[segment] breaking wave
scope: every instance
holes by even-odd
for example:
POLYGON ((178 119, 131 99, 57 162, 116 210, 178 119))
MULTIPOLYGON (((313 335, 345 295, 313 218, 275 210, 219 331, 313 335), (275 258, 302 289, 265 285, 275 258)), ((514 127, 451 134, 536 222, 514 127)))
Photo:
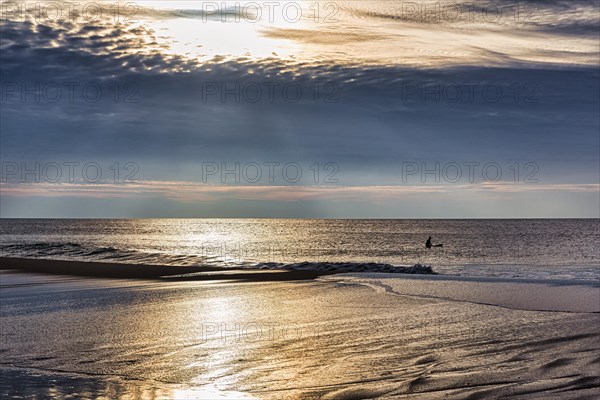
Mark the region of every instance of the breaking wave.
POLYGON ((38 242, 36 243, 2 244, 0 248, 2 257, 37 258, 64 260, 91 261, 161 265, 172 266, 207 266, 242 269, 295 270, 303 270, 337 272, 372 272, 418 274, 435 274, 431 266, 416 264, 412 266, 398 266, 386 263, 366 262, 313 262, 309 261, 295 262, 265 262, 238 260, 226 260, 220 257, 214 257, 195 255, 171 254, 156 252, 147 252, 129 249, 121 249, 110 246, 104 247, 93 247, 71 242, 38 242))

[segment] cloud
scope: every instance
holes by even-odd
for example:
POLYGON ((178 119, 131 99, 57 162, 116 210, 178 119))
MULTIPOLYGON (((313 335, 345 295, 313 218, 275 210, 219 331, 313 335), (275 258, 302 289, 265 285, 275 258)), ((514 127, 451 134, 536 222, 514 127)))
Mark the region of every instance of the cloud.
POLYGON ((147 197, 164 197, 186 202, 216 202, 228 199, 243 200, 288 201, 294 202, 310 200, 369 201, 397 200, 409 196, 424 196, 450 194, 460 194, 468 197, 476 193, 524 193, 547 192, 575 193, 579 192, 598 193, 600 189, 600 184, 530 184, 502 182, 498 183, 487 182, 463 185, 440 184, 436 185, 354 186, 290 186, 214 185, 183 181, 137 181, 122 183, 0 183, 3 197, 65 197, 118 198, 147 197))
POLYGON ((374 19, 390 21, 401 24, 422 25, 431 27, 452 27, 460 29, 496 30, 501 27, 510 28, 516 31, 533 33, 537 32, 573 35, 597 36, 598 16, 597 4, 586 1, 563 1, 529 0, 516 2, 511 0, 475 1, 453 1, 441 2, 433 1, 414 2, 384 3, 380 6, 356 2, 340 3, 342 9, 352 17, 363 20, 374 19))
POLYGON ((339 30, 323 31, 297 29, 281 28, 271 28, 266 31, 265 35, 272 38, 285 39, 311 44, 328 45, 344 45, 350 43, 363 42, 386 39, 385 35, 371 33, 347 32, 339 30))

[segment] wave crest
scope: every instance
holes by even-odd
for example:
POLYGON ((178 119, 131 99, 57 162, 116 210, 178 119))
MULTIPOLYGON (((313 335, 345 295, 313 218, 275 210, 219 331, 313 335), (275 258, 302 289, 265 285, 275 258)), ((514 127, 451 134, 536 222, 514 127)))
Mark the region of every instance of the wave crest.
POLYGON ((69 260, 112 262, 130 264, 145 264, 171 266, 206 266, 241 269, 301 270, 341 273, 348 272, 370 272, 416 274, 435 274, 431 266, 418 264, 411 266, 398 266, 386 263, 366 262, 347 262, 307 261, 287 263, 281 262, 231 261, 226 261, 217 257, 211 257, 189 254, 168 254, 156 252, 146 252, 137 250, 116 248, 111 246, 103 247, 86 246, 78 243, 64 242, 37 242, 0 245, 3 257, 34 258, 41 258, 69 260))
POLYGON ((260 269, 305 270, 335 272, 372 272, 393 273, 416 274, 435 274, 431 266, 418 264, 411 266, 399 266, 383 263, 369 263, 347 262, 311 262, 289 263, 279 263, 270 262, 266 263, 259 263, 255 266, 260 269))

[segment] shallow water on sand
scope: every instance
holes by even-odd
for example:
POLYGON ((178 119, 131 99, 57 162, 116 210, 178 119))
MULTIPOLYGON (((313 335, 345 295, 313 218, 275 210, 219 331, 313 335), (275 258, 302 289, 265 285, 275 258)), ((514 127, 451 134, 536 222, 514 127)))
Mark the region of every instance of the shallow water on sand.
MULTIPOLYGON (((598 349, 600 313, 545 312, 477 304, 472 298, 449 299, 432 289, 436 280, 410 280, 408 287, 420 287, 428 293, 400 294, 405 279, 380 275, 377 279, 395 288, 395 293, 372 286, 373 275, 330 276, 318 281, 255 283, 213 282, 160 283, 63 278, 46 281, 42 275, 2 273, 1 397, 21 392, 40 397, 61 397, 123 399, 146 398, 226 398, 295 399, 402 398, 464 398, 499 397, 510 394, 530 398, 571 398, 598 395, 600 359, 598 349)), ((464 284, 457 292, 482 299, 493 287, 481 290, 464 284)), ((532 286, 511 286, 507 282, 496 289, 531 290, 532 286)))
POLYGON ((600 249, 600 219, 577 220, 293 220, 227 219, 70 220, 3 219, 0 228, 0 251, 4 257, 28 257, 125 263, 145 263, 167 265, 216 265, 226 267, 254 267, 271 262, 287 265, 302 262, 322 263, 341 262, 364 263, 382 263, 411 266, 418 263, 430 265, 439 273, 470 276, 522 277, 556 279, 599 279, 600 249), (424 244, 428 236, 445 246, 426 250, 424 244))

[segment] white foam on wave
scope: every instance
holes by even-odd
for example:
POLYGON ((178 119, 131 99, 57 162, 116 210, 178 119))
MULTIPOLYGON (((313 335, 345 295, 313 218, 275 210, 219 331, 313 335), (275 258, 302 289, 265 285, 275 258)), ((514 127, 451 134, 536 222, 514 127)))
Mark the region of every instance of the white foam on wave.
POLYGON ((259 263, 255 265, 256 268, 263 269, 303 270, 330 272, 348 273, 353 272, 366 272, 389 273, 414 274, 435 274, 431 266, 418 264, 411 266, 398 266, 390 264, 380 263, 334 262, 310 262, 288 263, 281 263, 269 262, 267 263, 259 263))

